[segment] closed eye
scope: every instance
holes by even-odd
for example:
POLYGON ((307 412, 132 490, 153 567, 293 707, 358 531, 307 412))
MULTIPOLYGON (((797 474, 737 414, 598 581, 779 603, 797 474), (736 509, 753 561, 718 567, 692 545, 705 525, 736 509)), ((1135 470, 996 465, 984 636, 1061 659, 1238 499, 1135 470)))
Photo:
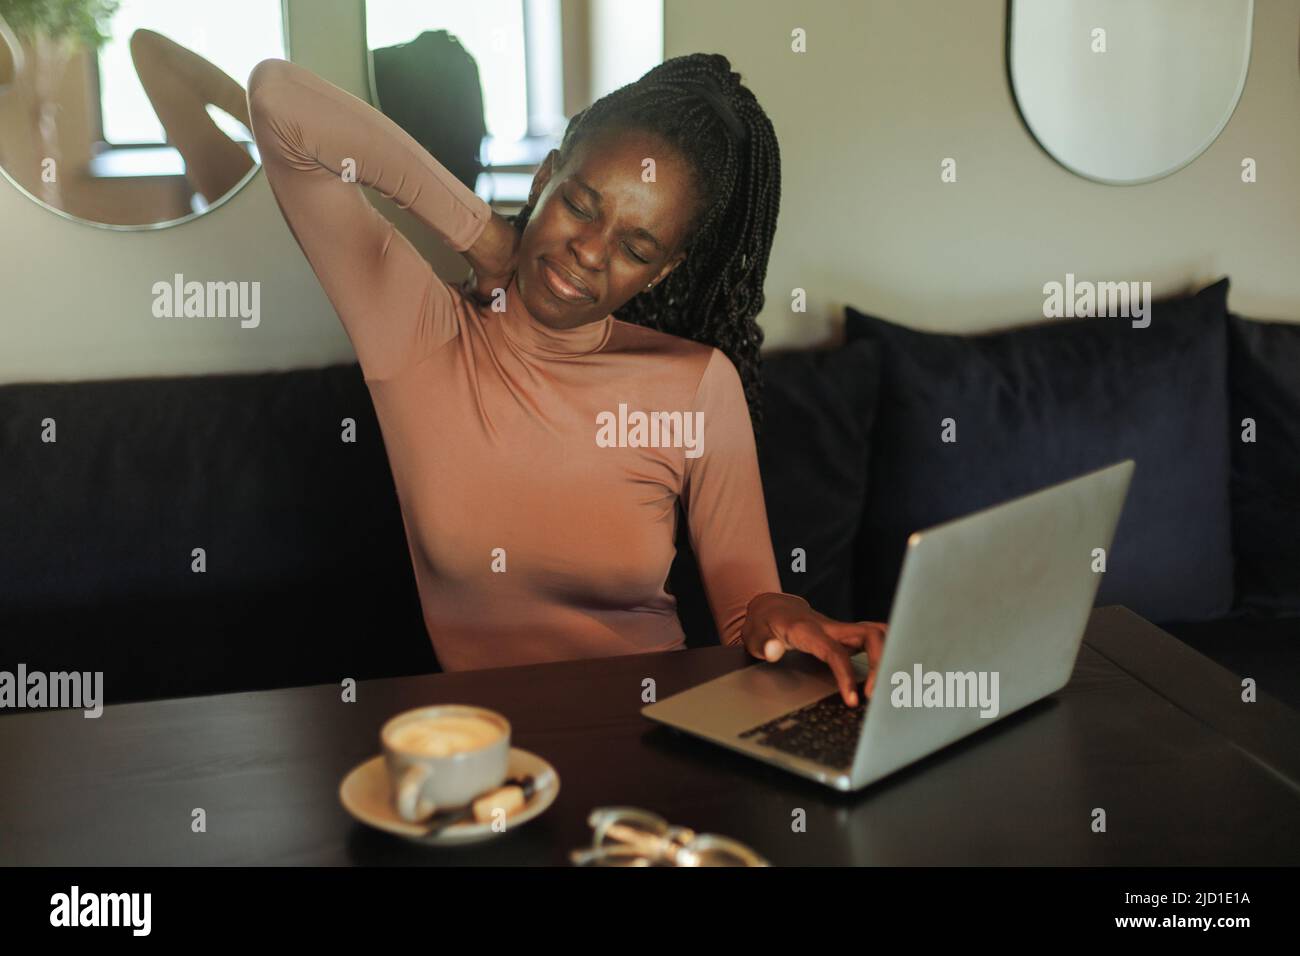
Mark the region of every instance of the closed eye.
MULTIPOLYGON (((566 197, 564 197, 564 202, 577 217, 585 221, 588 217, 580 208, 576 206, 566 197)), ((636 261, 642 264, 648 264, 649 260, 643 258, 639 255, 629 246, 625 242, 624 246, 627 250, 630 256, 636 261)))

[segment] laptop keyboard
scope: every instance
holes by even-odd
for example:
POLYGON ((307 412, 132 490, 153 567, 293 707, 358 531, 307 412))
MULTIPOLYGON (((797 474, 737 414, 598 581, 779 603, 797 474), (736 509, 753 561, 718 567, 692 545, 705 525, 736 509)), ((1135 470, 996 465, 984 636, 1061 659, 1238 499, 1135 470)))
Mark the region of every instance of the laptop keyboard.
POLYGON ((836 690, 822 699, 766 722, 739 735, 743 739, 755 738, 753 742, 847 772, 851 767, 864 723, 867 703, 860 697, 859 707, 849 708, 836 690))

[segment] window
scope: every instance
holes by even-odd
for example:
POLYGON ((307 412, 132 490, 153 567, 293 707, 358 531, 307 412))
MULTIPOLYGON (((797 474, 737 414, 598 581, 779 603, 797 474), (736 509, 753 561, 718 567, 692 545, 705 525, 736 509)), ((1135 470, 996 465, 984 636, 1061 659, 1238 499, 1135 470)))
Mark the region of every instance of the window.
POLYGON ((596 0, 563 6, 558 0, 366 0, 367 47, 372 50, 407 42, 427 30, 448 30, 476 60, 483 94, 487 135, 481 154, 486 170, 476 189, 484 198, 508 204, 524 201, 535 169, 550 149, 558 146, 570 115, 565 103, 586 105, 608 92, 634 80, 663 59, 663 0, 596 0), (583 42, 565 44, 565 29, 583 42), (565 48, 576 62, 565 63, 565 48))
MULTIPOLYGON (((476 60, 483 93, 486 129, 489 137, 499 140, 518 141, 530 135, 544 135, 548 130, 530 129, 528 106, 528 84, 525 49, 524 5, 520 0, 475 0, 471 4, 460 0, 370 0, 367 4, 367 43, 370 50, 409 42, 426 30, 448 30, 476 60)), ((552 78, 557 82, 561 79, 557 70, 552 78)), ((558 49, 547 54, 558 56, 558 49)))

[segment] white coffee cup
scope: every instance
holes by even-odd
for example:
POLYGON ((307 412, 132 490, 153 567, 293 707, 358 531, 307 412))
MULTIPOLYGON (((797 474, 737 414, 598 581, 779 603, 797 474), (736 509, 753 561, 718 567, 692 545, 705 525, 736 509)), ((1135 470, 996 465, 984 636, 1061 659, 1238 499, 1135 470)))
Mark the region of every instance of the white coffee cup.
POLYGON ((383 724, 380 735, 395 805, 400 816, 408 822, 420 822, 440 811, 465 807, 478 796, 500 785, 507 778, 511 736, 510 724, 500 713, 469 705, 435 705, 402 712, 383 724))

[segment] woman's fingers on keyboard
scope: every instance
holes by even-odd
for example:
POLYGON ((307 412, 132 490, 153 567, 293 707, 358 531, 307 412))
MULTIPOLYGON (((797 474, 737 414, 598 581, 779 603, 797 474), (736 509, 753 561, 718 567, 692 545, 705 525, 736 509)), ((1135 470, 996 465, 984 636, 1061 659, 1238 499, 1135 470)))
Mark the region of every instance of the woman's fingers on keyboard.
POLYGON ((852 648, 847 648, 820 627, 807 626, 802 628, 795 629, 794 646, 817 657, 829 666, 836 681, 841 695, 847 706, 856 706, 858 702, 857 681, 850 658, 852 648))

